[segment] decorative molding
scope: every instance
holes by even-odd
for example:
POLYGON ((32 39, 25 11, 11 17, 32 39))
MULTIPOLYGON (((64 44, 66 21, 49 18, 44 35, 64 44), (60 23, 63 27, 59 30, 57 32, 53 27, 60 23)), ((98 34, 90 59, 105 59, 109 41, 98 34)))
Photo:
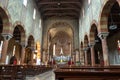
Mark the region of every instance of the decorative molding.
POLYGON ((101 32, 97 34, 99 35, 98 36, 101 40, 106 38, 109 34, 109 32, 101 32))
POLYGON ((27 43, 21 42, 21 45, 22 47, 26 47, 27 45, 27 43))
POLYGON ((82 50, 85 51, 86 51, 90 48, 88 47, 87 47, 82 50))
POLYGON ((2 37, 3 35, 4 40, 9 40, 14 36, 12 34, 6 33, 2 33, 2 37))
POLYGON ((90 48, 94 46, 95 44, 95 42, 90 42, 88 45, 90 48))

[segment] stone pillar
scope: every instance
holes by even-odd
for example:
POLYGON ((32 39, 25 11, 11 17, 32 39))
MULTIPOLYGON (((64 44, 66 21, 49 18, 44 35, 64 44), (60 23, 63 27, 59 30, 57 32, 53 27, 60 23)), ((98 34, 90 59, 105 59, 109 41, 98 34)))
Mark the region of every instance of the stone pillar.
POLYGON ((82 48, 80 51, 80 59, 81 65, 85 65, 84 62, 84 50, 82 48))
POLYGON ((108 35, 108 32, 102 32, 97 35, 100 37, 100 38, 102 42, 102 47, 103 53, 104 65, 105 66, 109 66, 108 51, 108 48, 106 39, 108 35))
POLYGON ((79 61, 80 63, 80 56, 79 49, 77 49, 75 50, 76 58, 76 62, 78 62, 79 61))
POLYGON ((42 59, 44 60, 42 60, 45 64, 46 59, 45 61, 46 54, 46 50, 44 50, 43 53, 43 58, 42 59))
POLYGON ((21 53, 21 64, 24 64, 25 54, 25 46, 26 48, 25 44, 21 44, 22 48, 21 53))
POLYGON ((9 41, 12 37, 12 35, 10 34, 2 34, 3 38, 4 36, 3 48, 2 46, 2 50, 1 54, 2 52, 1 56, 2 55, 0 63, 3 64, 5 64, 7 52, 8 45, 9 41))
POLYGON ((31 59, 31 64, 33 64, 34 63, 34 59, 33 58, 35 50, 33 46, 31 49, 32 50, 31 59))
POLYGON ((94 47, 95 43, 93 42, 92 41, 89 45, 91 50, 91 65, 94 66, 95 66, 95 56, 94 47))
POLYGON ((84 52, 85 60, 84 58, 85 66, 89 65, 88 64, 87 54, 87 50, 89 49, 85 48, 84 47, 84 52))

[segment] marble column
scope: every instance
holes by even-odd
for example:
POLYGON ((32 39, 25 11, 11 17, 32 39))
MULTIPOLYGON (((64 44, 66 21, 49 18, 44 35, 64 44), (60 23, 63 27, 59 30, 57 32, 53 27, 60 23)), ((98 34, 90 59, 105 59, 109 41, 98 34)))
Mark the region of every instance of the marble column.
POLYGON ((2 34, 2 35, 4 39, 2 50, 2 52, 1 57, 2 55, 0 62, 1 64, 5 64, 7 52, 9 40, 13 37, 12 36, 11 34, 2 34))
POLYGON ((85 48, 84 47, 84 51, 85 61, 84 59, 85 63, 85 66, 89 65, 88 64, 87 54, 87 50, 89 49, 85 48))
POLYGON ((76 58, 76 62, 80 62, 80 56, 79 49, 77 49, 75 50, 76 58))
POLYGON ((95 66, 95 55, 94 48, 95 42, 92 42, 88 45, 90 46, 91 54, 91 65, 94 66, 95 66))
POLYGON ((84 50, 82 48, 80 51, 80 59, 81 65, 85 65, 84 62, 84 50))
POLYGON ((50 43, 48 43, 47 55, 47 60, 46 58, 47 62, 50 60, 50 55, 49 50, 50 52, 49 46, 50 48, 50 43))
POLYGON ((109 66, 108 51, 108 48, 106 39, 109 33, 107 32, 102 32, 98 34, 98 35, 102 42, 102 47, 103 53, 104 65, 105 66, 109 66))
POLYGON ((21 53, 21 64, 24 64, 25 54, 25 46, 26 48, 25 44, 21 44, 22 48, 21 53))
POLYGON ((31 47, 32 52, 31 57, 31 64, 35 63, 34 62, 34 61, 33 57, 35 52, 35 48, 33 47, 31 47))

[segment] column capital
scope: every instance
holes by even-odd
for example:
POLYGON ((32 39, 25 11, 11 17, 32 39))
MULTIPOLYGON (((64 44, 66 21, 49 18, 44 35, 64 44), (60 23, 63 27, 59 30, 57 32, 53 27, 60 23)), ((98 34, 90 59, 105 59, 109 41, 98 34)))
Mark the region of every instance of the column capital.
POLYGON ((24 42, 22 42, 20 43, 22 47, 26 47, 27 43, 26 45, 24 42))
POLYGON ((12 34, 6 33, 2 33, 2 37, 3 35, 4 40, 9 40, 14 36, 12 34))
POLYGON ((98 36, 102 41, 102 39, 106 39, 106 38, 109 34, 109 32, 100 32, 99 34, 98 32, 98 36))
POLYGON ((95 42, 90 42, 88 45, 90 48, 94 46, 95 44, 95 42))
POLYGON ((35 48, 33 47, 27 47, 33 51, 35 51, 35 48))
POLYGON ((83 51, 87 51, 88 49, 88 47, 84 48, 83 47, 83 51))

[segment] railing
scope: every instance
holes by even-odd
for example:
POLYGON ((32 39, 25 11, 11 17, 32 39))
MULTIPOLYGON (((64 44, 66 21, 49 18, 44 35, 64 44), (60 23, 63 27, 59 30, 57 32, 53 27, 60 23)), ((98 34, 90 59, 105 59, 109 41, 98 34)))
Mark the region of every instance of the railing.
POLYGON ((0 80, 25 80, 25 77, 28 76, 34 76, 40 74, 41 74, 50 70, 52 70, 52 67, 44 66, 40 66, 36 65, 38 66, 34 65, 0 65, 0 80))

